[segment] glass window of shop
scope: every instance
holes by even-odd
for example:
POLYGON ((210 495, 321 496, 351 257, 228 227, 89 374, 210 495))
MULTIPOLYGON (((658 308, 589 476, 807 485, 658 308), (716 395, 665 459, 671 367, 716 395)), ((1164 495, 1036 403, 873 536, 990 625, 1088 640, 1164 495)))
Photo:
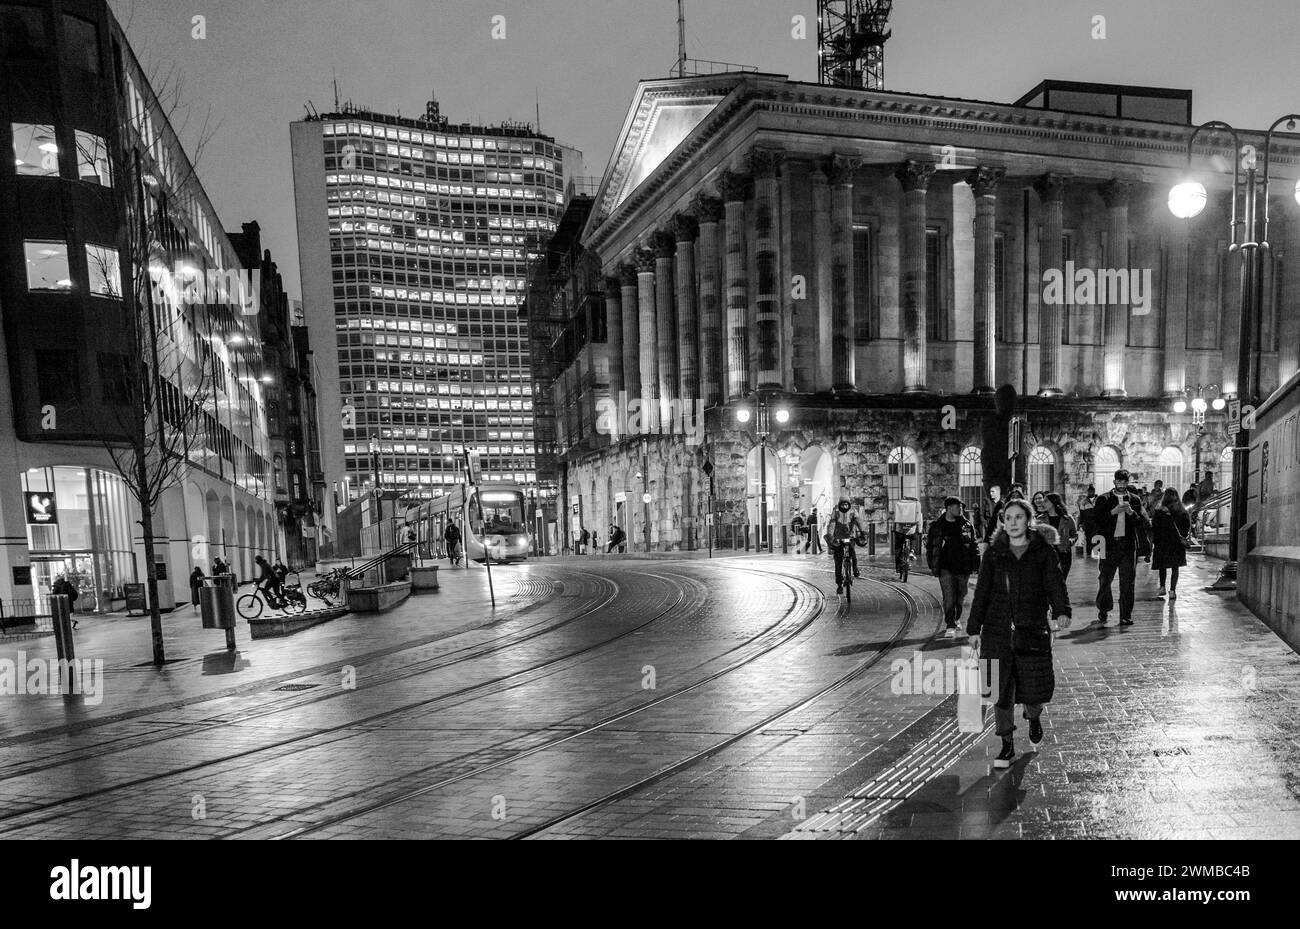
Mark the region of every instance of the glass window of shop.
POLYGON ((77 611, 111 611, 114 600, 124 599, 123 584, 138 580, 131 536, 134 508, 124 482, 116 475, 91 468, 55 467, 26 471, 21 477, 28 523, 27 530, 37 601, 48 598, 53 583, 62 575, 75 583, 80 593, 76 606, 77 611))

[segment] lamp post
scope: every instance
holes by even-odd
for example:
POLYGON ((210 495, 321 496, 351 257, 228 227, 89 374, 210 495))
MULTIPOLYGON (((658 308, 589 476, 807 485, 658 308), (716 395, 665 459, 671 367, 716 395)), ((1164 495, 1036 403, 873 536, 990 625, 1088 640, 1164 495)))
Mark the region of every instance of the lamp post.
POLYGON ((645 550, 648 554, 651 550, 650 507, 648 485, 648 439, 643 436, 641 440, 641 473, 643 493, 643 528, 645 550))
POLYGON ((738 422, 743 425, 753 422, 760 449, 759 504, 760 523, 759 532, 759 550, 770 545, 770 535, 768 527, 766 465, 766 441, 771 432, 771 420, 774 416, 779 425, 786 425, 790 419, 790 410, 781 403, 774 411, 770 408, 777 399, 774 395, 761 391, 753 394, 749 404, 740 406, 736 413, 738 422))
MULTIPOLYGON (((1257 235, 1258 216, 1257 151, 1253 145, 1241 145, 1237 131, 1227 123, 1212 120, 1197 127, 1188 141, 1188 177, 1171 189, 1168 202, 1171 212, 1180 219, 1192 219, 1204 209, 1207 199, 1205 186, 1190 176, 1193 146, 1197 137, 1205 130, 1223 130, 1232 135, 1234 144, 1233 182, 1230 225, 1231 241, 1229 252, 1241 251, 1239 342, 1236 399, 1241 408, 1257 406, 1260 400, 1261 358, 1258 352, 1262 321, 1263 276, 1261 251, 1270 251, 1268 240, 1270 164, 1269 155, 1273 133, 1285 122, 1288 131, 1295 130, 1300 114, 1290 114, 1275 120, 1265 134, 1262 192, 1264 202, 1262 231, 1257 235), (1239 222, 1237 201, 1240 173, 1244 169, 1246 173, 1242 211, 1239 222), (1243 227, 1240 242, 1238 238, 1238 225, 1243 227)), ((1239 555, 1239 535, 1244 522, 1247 502, 1250 433, 1243 415, 1237 421, 1238 430, 1233 445, 1234 470, 1228 559, 1211 590, 1236 590, 1239 555)), ((1296 184, 1295 197, 1300 203, 1300 184, 1296 184)))
POLYGON ((1206 411, 1212 406, 1217 413, 1225 408, 1227 402, 1221 397, 1215 397, 1211 402, 1205 399, 1206 392, 1216 390, 1219 384, 1202 385, 1198 383, 1195 388, 1184 388, 1181 392, 1181 397, 1173 404, 1173 411, 1180 415, 1186 412, 1190 406, 1192 413, 1192 422, 1196 429, 1194 451, 1195 456, 1193 490, 1195 503, 1200 503, 1201 471, 1201 446, 1205 433, 1206 411), (1190 402, 1182 398, 1192 393, 1196 393, 1190 402))

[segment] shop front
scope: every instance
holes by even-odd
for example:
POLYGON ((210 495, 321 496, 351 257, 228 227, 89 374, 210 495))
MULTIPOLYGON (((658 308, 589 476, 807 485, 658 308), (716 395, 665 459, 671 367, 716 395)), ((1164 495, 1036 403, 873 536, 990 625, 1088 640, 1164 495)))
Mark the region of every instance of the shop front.
POLYGON ((135 523, 135 505, 123 481, 116 475, 101 470, 71 466, 32 469, 21 475, 33 590, 38 608, 46 608, 53 584, 62 576, 74 584, 79 592, 75 607, 78 612, 108 612, 125 603, 123 584, 137 582, 137 567, 132 545, 131 528, 135 523))

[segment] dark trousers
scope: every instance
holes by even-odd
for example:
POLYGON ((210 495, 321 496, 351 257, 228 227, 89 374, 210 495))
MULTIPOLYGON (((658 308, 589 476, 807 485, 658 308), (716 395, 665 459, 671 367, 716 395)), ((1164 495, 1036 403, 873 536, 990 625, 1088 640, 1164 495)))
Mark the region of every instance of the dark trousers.
POLYGON ((849 566, 849 569, 855 577, 859 575, 855 547, 851 542, 833 546, 832 550, 835 566, 835 574, 837 586, 842 585, 844 580, 846 562, 849 566))
POLYGON ((945 622, 948 627, 953 628, 957 626, 963 610, 964 600, 969 585, 969 574, 958 574, 945 569, 940 569, 938 574, 942 595, 945 622))
MULTIPOLYGON (((1167 570, 1170 574, 1168 588, 1171 591, 1176 590, 1179 577, 1179 567, 1173 567, 1167 570)), ((1162 568, 1158 570, 1160 588, 1166 587, 1166 569, 1162 568)))
POLYGON ((1068 579, 1072 564, 1072 551, 1068 550, 1062 551, 1058 550, 1058 557, 1063 577, 1068 579))
POLYGON ((1099 588, 1096 600, 1096 607, 1100 615, 1109 613, 1114 607, 1111 587, 1115 574, 1119 574, 1120 599, 1119 608, 1121 621, 1130 619, 1133 611, 1136 568, 1137 559, 1135 542, 1129 540, 1109 542, 1106 549, 1106 557, 1102 560, 1099 571, 1099 588))

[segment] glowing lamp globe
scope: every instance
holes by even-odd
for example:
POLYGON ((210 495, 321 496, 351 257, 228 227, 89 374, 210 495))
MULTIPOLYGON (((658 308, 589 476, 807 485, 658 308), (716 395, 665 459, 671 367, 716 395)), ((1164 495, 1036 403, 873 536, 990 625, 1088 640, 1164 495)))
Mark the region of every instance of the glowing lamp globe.
POLYGON ((776 411, 776 418, 778 423, 783 425, 789 422, 790 418, 790 413, 788 409, 781 408, 776 411))
POLYGON ((1192 408, 1199 413, 1204 413, 1207 408, 1207 402, 1202 398, 1198 397, 1192 400, 1192 408))
POLYGON ((747 424, 751 418, 751 411, 747 408, 741 408, 737 410, 736 416, 738 421, 742 424, 747 424))
POLYGON ((1186 413, 1187 408, 1187 404, 1184 400, 1179 400, 1174 403, 1174 412, 1178 414, 1186 413))
POLYGON ((1194 181, 1187 181, 1176 185, 1171 189, 1168 200, 1168 204, 1171 211, 1178 219, 1189 219, 1201 214, 1207 202, 1207 195, 1205 187, 1201 183, 1194 181))
POLYGON ((1212 401, 1212 406, 1215 411, 1222 411, 1227 406, 1226 401, 1222 398, 1217 398, 1212 401))
POLYGON ((1298 179, 1295 186, 1294 191, 1294 197, 1298 204, 1300 204, 1300 179, 1298 179))

